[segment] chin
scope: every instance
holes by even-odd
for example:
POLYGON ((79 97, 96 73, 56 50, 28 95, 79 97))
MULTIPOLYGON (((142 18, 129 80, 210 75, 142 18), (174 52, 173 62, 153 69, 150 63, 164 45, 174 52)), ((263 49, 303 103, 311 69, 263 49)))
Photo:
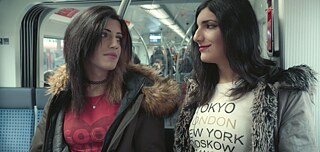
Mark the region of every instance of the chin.
POLYGON ((104 69, 110 71, 115 69, 116 67, 116 65, 107 65, 109 66, 105 66, 104 69))
POLYGON ((200 58, 202 62, 207 63, 211 63, 209 62, 211 61, 206 58, 201 56, 200 58))
POLYGON ((108 68, 109 71, 113 70, 117 67, 115 66, 113 67, 108 68))
POLYGON ((222 59, 217 58, 219 57, 207 56, 203 55, 203 57, 201 54, 200 59, 201 61, 205 63, 212 63, 216 64, 216 60, 217 61, 222 59))

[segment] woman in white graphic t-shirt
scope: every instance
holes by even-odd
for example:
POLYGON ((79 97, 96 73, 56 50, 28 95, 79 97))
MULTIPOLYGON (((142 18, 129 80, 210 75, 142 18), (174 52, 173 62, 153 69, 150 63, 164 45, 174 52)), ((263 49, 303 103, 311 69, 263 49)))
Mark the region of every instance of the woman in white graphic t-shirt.
POLYGON ((315 128, 313 110, 314 103, 312 99, 312 94, 316 79, 314 75, 314 71, 305 65, 294 66, 286 70, 277 67, 275 62, 262 58, 259 44, 260 39, 257 19, 249 0, 207 0, 200 5, 196 12, 191 54, 193 65, 192 77, 188 81, 187 95, 176 123, 174 150, 178 152, 200 151, 213 152, 240 152, 257 151, 261 152, 268 151, 318 151, 315 139, 315 128))

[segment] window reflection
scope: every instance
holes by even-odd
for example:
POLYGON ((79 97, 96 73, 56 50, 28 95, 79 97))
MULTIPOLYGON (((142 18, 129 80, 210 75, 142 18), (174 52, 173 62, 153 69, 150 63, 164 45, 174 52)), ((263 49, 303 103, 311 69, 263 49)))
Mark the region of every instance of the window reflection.
POLYGON ((57 67, 65 62, 63 56, 63 40, 61 39, 48 38, 44 38, 43 41, 43 71, 46 71, 53 70, 57 67))
MULTIPOLYGON (((43 73, 42 77, 43 77, 42 81, 44 86, 47 86, 47 79, 51 74, 54 69, 60 65, 65 63, 63 55, 63 41, 62 39, 50 38, 44 38, 43 41, 43 69, 43 73)), ((42 84, 41 85, 42 87, 42 84)))

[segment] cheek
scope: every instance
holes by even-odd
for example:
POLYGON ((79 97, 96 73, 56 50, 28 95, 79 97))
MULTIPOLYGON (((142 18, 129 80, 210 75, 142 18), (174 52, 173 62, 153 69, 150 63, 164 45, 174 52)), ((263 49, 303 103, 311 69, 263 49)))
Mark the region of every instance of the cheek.
POLYGON ((110 45, 108 44, 110 43, 104 42, 103 44, 102 42, 99 48, 102 49, 108 49, 110 45))
POLYGON ((215 32, 213 32, 209 33, 209 31, 206 35, 206 39, 212 43, 214 44, 219 43, 220 40, 218 39, 220 39, 218 34, 215 32))
POLYGON ((219 45, 223 46, 223 38, 220 32, 217 32, 215 36, 215 40, 219 45))
POLYGON ((211 36, 210 42, 213 44, 213 48, 217 51, 220 52, 224 52, 224 45, 222 37, 219 35, 214 35, 216 36, 211 36))
POLYGON ((95 50, 95 54, 97 54, 106 48, 106 44, 104 43, 99 43, 96 48, 95 50))
POLYGON ((122 54, 123 49, 122 51, 121 47, 120 46, 118 50, 119 58, 120 58, 122 54))

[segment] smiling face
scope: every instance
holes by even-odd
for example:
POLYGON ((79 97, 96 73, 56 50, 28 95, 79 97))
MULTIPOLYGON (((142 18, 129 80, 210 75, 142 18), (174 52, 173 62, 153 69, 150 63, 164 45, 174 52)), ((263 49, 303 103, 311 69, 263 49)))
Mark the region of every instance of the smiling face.
POLYGON ((119 60, 121 52, 121 46, 120 44, 122 36, 120 24, 118 20, 110 19, 109 18, 106 25, 101 34, 101 42, 97 44, 96 48, 92 55, 87 62, 87 70, 91 71, 94 70, 99 70, 104 72, 115 69, 116 66, 119 60))
POLYGON ((193 37, 193 39, 199 46, 199 50, 201 54, 200 59, 201 57, 201 61, 208 63, 215 63, 217 64, 225 62, 227 60, 224 49, 224 44, 222 34, 220 30, 219 24, 217 19, 215 15, 206 7, 198 15, 196 23, 198 27, 193 37))

